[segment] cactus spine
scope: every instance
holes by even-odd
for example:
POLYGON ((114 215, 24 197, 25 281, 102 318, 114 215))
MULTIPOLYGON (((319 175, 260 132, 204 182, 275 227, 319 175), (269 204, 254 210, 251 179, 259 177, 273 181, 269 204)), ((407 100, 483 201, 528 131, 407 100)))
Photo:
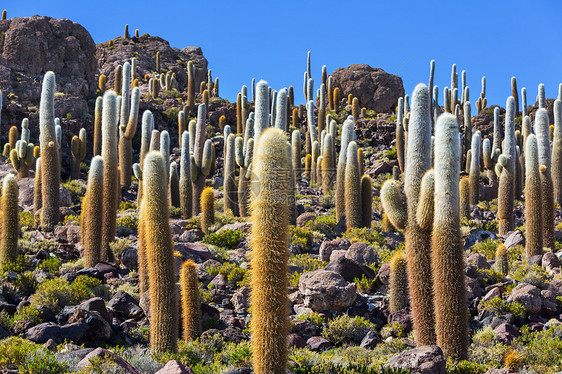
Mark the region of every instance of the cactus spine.
POLYGON ((288 282, 288 254, 289 239, 288 235, 289 215, 287 200, 279 197, 285 196, 290 187, 290 178, 279 178, 280 173, 285 173, 290 167, 290 150, 283 131, 277 129, 267 129, 260 138, 255 156, 253 169, 257 177, 253 179, 256 185, 255 194, 252 203, 252 226, 251 245, 252 251, 251 267, 252 271, 251 284, 251 303, 253 318, 251 323, 254 370, 256 374, 285 374, 287 359, 287 346, 286 341, 289 325, 287 314, 288 300, 287 292, 288 282))
POLYGON ((435 320, 437 343, 444 351, 446 355, 456 361, 466 359, 468 346, 468 310, 464 277, 464 252, 461 242, 459 203, 459 166, 460 148, 458 132, 458 126, 455 116, 444 114, 437 119, 435 135, 435 209, 432 238, 432 266, 434 289, 435 311, 435 320))
POLYGON ((19 231, 18 189, 17 178, 12 174, 7 174, 4 178, 2 185, 1 207, 0 226, 0 269, 8 262, 15 262, 17 258, 17 254, 19 231))
POLYGON ((231 134, 226 138, 224 164, 224 203, 223 208, 224 212, 230 209, 235 216, 237 212, 237 189, 235 177, 236 172, 235 169, 236 162, 235 157, 235 149, 236 135, 231 134))
POLYGON ((215 224, 214 203, 214 191, 212 187, 206 187, 202 192, 200 197, 201 201, 201 218, 200 222, 202 231, 206 234, 209 234, 211 226, 215 224))
POLYGON ((140 222, 143 226, 147 263, 153 266, 148 266, 151 320, 150 327, 150 351, 156 354, 168 352, 175 352, 177 348, 177 329, 178 325, 177 310, 177 303, 172 248, 172 239, 169 224, 168 191, 165 180, 166 173, 164 160, 161 154, 157 152, 151 152, 145 158, 143 174, 143 188, 145 192, 141 205, 140 222))
POLYGON ((196 271, 196 266, 193 260, 188 260, 181 265, 180 274, 181 302, 183 329, 183 339, 188 342, 196 339, 201 334, 201 312, 199 291, 198 284, 198 279, 196 271))
POLYGON ((107 91, 104 96, 102 123, 102 154, 104 164, 103 197, 102 239, 101 256, 102 261, 113 261, 113 256, 109 244, 114 240, 116 229, 116 216, 120 194, 119 185, 119 174, 117 166, 118 161, 117 148, 117 129, 115 128, 117 121, 117 102, 115 93, 111 91, 107 91))
POLYGON ((404 172, 404 163, 405 151, 404 147, 405 145, 404 130, 402 122, 403 120, 403 96, 398 99, 397 115, 396 128, 396 142, 397 156, 398 162, 400 169, 400 171, 404 172))
POLYGON ((362 227, 363 220, 362 222, 361 195, 360 197, 361 190, 359 169, 357 153, 357 145, 355 141, 351 141, 348 146, 347 151, 347 156, 345 172, 345 203, 346 223, 348 228, 357 228, 362 227))
POLYGON ((540 169, 542 199, 543 229, 543 246, 554 250, 554 204, 553 185, 551 173, 550 143, 549 136, 549 121, 548 112, 543 107, 536 111, 535 122, 535 133, 537 138, 538 154, 540 169))
POLYGON ((44 77, 41 97, 40 110, 40 143, 42 175, 41 182, 42 195, 41 226, 43 230, 53 230, 59 219, 59 197, 60 175, 60 157, 57 144, 55 124, 54 107, 55 81, 55 74, 52 72, 47 72, 44 77))
POLYGON ((504 235, 513 230, 513 213, 515 193, 515 160, 516 156, 515 141, 514 116, 515 112, 513 97, 507 98, 505 122, 505 135, 503 151, 502 155, 498 159, 499 167, 496 168, 502 170, 499 178, 498 201, 499 231, 500 235, 504 235))
POLYGON ((239 213, 241 217, 246 217, 250 213, 248 212, 250 193, 250 183, 251 173, 250 166, 252 162, 254 146, 253 138, 249 138, 244 151, 244 142, 241 137, 237 137, 235 143, 235 156, 236 162, 240 168, 240 172, 238 190, 238 199, 239 213))
POLYGON ((525 203, 526 209, 525 213, 526 219, 526 255, 527 259, 534 255, 538 255, 543 253, 543 229, 542 206, 541 175, 539 168, 539 160, 537 140, 536 135, 532 134, 527 138, 525 156, 525 168, 526 172, 525 181, 525 203))
POLYGON ((407 308, 408 304, 408 299, 407 266, 407 262, 402 252, 396 252, 393 256, 390 263, 390 282, 389 286, 390 290, 390 306, 390 313, 394 313, 400 310, 407 308))
POLYGON ((102 260, 100 250, 101 246, 102 220, 102 213, 103 209, 102 204, 104 166, 102 156, 95 156, 92 160, 89 173, 86 194, 83 200, 81 219, 81 241, 84 252, 85 267, 92 267, 102 260))
POLYGON ((301 153, 302 146, 301 143, 301 136, 299 130, 294 130, 291 137, 292 143, 292 165, 294 176, 295 184, 296 186, 300 185, 302 176, 301 153))

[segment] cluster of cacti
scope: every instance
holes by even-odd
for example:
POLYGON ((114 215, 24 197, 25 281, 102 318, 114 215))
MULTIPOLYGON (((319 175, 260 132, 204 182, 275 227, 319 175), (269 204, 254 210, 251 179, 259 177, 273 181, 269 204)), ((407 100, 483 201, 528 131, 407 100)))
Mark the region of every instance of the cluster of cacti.
POLYGON ((71 179, 80 179, 80 164, 84 159, 86 155, 87 141, 87 135, 86 131, 83 127, 79 132, 79 136, 74 135, 72 138, 71 143, 72 164, 71 171, 71 179))
POLYGON ((18 140, 14 149, 11 150, 10 155, 10 160, 12 165, 17 172, 18 178, 24 178, 29 177, 29 171, 32 164, 33 163, 35 146, 31 143, 27 143, 27 141, 23 140, 18 140))
POLYGON ((190 126, 190 138, 194 139, 193 153, 190 170, 191 171, 192 189, 192 209, 193 215, 198 215, 201 210, 201 194, 205 186, 205 178, 210 172, 213 160, 212 140, 205 140, 206 118, 207 116, 205 103, 198 106, 197 122, 193 133, 191 132, 192 128, 190 126))
POLYGON ((480 115, 481 111, 487 106, 487 100, 485 96, 486 94, 486 77, 482 77, 482 87, 481 91, 480 96, 476 101, 477 115, 480 115))
MULTIPOLYGON (((542 213, 542 220, 543 246, 554 251, 554 203, 553 182, 551 174, 551 156, 550 139, 549 118, 547 110, 543 107, 536 111, 534 130, 537 138, 538 154, 540 180, 542 199, 541 209, 542 213)), ((527 142, 530 140, 527 137, 527 142)))
POLYGON ((124 63, 127 68, 124 72, 123 89, 124 94, 121 106, 121 111, 119 131, 119 147, 120 183, 122 187, 128 188, 131 184, 132 160, 132 141, 137 129, 139 105, 140 101, 140 91, 138 87, 134 87, 132 91, 130 105, 129 101, 130 68, 128 63, 124 63))

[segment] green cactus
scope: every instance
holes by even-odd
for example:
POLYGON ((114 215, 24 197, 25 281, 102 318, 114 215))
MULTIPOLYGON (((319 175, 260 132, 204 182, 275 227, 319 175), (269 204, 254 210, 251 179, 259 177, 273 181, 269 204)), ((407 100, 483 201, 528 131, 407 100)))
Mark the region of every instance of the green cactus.
POLYGON ((311 169, 310 173, 311 177, 311 184, 314 185, 317 183, 317 174, 316 176, 317 162, 318 158, 320 155, 320 146, 318 141, 314 141, 312 145, 311 164, 311 169))
POLYGON ((97 97, 95 102, 94 121, 94 139, 93 152, 93 156, 101 155, 102 131, 102 125, 103 99, 102 97, 97 97))
POLYGON ((170 137, 168 131, 164 130, 160 133, 160 151, 164 158, 166 170, 165 171, 165 179, 167 186, 169 182, 170 159, 170 137))
POLYGON ((562 127, 562 109, 561 107, 562 103, 560 99, 557 99, 554 103, 554 133, 552 151, 552 176, 554 195, 554 201, 560 205, 562 205, 562 127))
POLYGON ((431 122, 429 110, 429 93, 427 87, 419 83, 414 90, 412 97, 412 109, 408 126, 408 139, 406 169, 404 174, 405 186, 406 204, 401 193, 398 181, 392 180, 386 181, 381 190, 381 199, 384 209, 395 228, 406 229, 405 235, 408 263, 408 278, 415 337, 417 345, 435 344, 436 339, 434 327, 433 302, 433 290, 431 266, 431 229, 422 228, 417 221, 417 212, 420 202, 420 194, 422 177, 431 166, 431 122))
POLYGON ((505 123, 505 135, 503 151, 502 155, 498 159, 498 166, 496 168, 502 170, 499 178, 498 201, 499 231, 500 235, 504 235, 513 230, 513 215, 515 192, 515 163, 516 153, 514 120, 515 110, 513 96, 507 99, 505 123))
POLYGON ((545 89, 544 84, 540 83, 538 87, 538 93, 537 100, 539 108, 540 109, 545 109, 546 107, 545 89))
POLYGON ((360 111, 359 99, 356 97, 354 97, 352 101, 352 115, 354 123, 355 124, 356 124, 358 119, 359 119, 360 111))
POLYGON ((464 218, 469 219, 471 218, 470 211, 470 193, 469 178, 465 177, 460 179, 459 183, 460 205, 460 219, 464 218))
POLYGON ((389 288, 390 314, 407 308, 408 304, 408 291, 407 268, 407 260, 402 252, 396 252, 393 256, 390 262, 390 279, 389 288))
POLYGON ((29 170, 32 164, 33 160, 34 145, 31 143, 28 144, 25 140, 17 140, 15 148, 11 150, 10 155, 10 160, 12 165, 17 172, 18 179, 29 177, 29 170))
POLYGON ((117 95, 121 95, 122 84, 123 78, 123 67, 122 65, 118 65, 115 70, 114 77, 114 85, 113 89, 117 95))
POLYGON ((40 111, 40 143, 42 175, 41 182, 42 193, 41 224, 42 229, 48 231, 53 230, 55 225, 59 222, 59 197, 60 175, 60 155, 58 150, 56 134, 54 108, 55 84, 55 74, 52 72, 47 72, 44 77, 41 96, 40 111))
POLYGON ((4 178, 2 185, 1 207, 0 224, 0 269, 9 262, 15 262, 17 258, 19 231, 18 186, 16 177, 12 174, 7 174, 4 178))
POLYGON ((511 88, 512 92, 511 96, 514 97, 515 105, 515 117, 518 117, 519 115, 519 96, 518 92, 517 85, 516 77, 511 77, 511 88))
POLYGON ((102 261, 113 261, 113 254, 109 245, 115 239, 116 227, 116 217, 118 205, 120 199, 117 140, 117 129, 115 128, 117 121, 117 99, 114 91, 107 91, 104 95, 102 123, 102 150, 101 154, 104 165, 103 200, 102 204, 103 208, 102 226, 101 257, 102 261))
POLYGON ((174 262, 171 233, 169 225, 168 190, 165 181, 166 172, 164 159, 159 152, 151 152, 145 157, 143 175, 143 188, 145 192, 141 205, 140 224, 144 226, 143 231, 147 264, 153 264, 148 269, 151 320, 150 327, 150 349, 153 354, 159 354, 177 351, 177 333, 178 329, 177 300, 175 289, 174 262))
POLYGON ((318 113, 318 132, 322 132, 325 128, 326 122, 326 88, 325 84, 322 84, 320 88, 319 100, 318 113))
POLYGON ((235 167, 236 163, 235 154, 236 135, 231 134, 226 138, 224 164, 224 201, 223 208, 224 212, 230 209, 235 216, 237 213, 237 188, 235 176, 236 172, 235 167))
POLYGON ((553 183, 551 173, 551 156, 549 134, 549 117, 546 109, 540 108, 535 115, 535 133, 537 138, 539 165, 541 166, 540 171, 542 199, 543 231, 543 246, 555 251, 554 228, 554 204, 553 183))
POLYGON ((206 111, 207 108, 205 104, 200 104, 198 107, 198 111, 192 160, 190 170, 191 168, 192 188, 193 192, 192 197, 192 211, 193 215, 198 215, 201 210, 201 194, 205 185, 205 178, 210 172, 212 160, 212 144, 210 140, 205 140, 205 133, 207 112, 206 111))
POLYGON ((362 223, 362 227, 369 228, 371 227, 372 213, 372 203, 373 197, 372 186, 372 182, 371 178, 367 175, 363 175, 360 182, 361 192, 361 209, 362 223))
POLYGON ((292 133, 291 141, 292 147, 292 165, 294 177, 295 181, 294 182, 296 186, 300 185, 302 176, 301 153, 302 148, 300 131, 295 129, 292 133))
POLYGON ((437 119, 435 134, 435 210, 432 237, 432 260, 431 267, 433 275, 435 310, 435 326, 437 342, 447 356, 455 361, 459 361, 467 358, 468 344, 468 309, 466 293, 464 269, 464 251, 461 241, 459 202, 459 165, 457 161, 460 156, 460 149, 457 119, 452 115, 444 114, 437 119))
POLYGON ((183 263, 180 269, 181 308, 182 312, 182 317, 183 339, 188 342, 197 339, 201 332, 201 312, 200 299, 196 266, 193 260, 188 260, 183 263))
POLYGON ((104 166, 102 156, 95 156, 92 160, 89 173, 86 194, 83 200, 81 214, 81 243, 84 250, 84 255, 85 267, 92 267, 102 260, 100 251, 101 247, 102 215, 103 208, 102 206, 103 186, 104 166))
POLYGON ((202 192, 200 197, 201 201, 201 218, 200 222, 203 233, 209 234, 211 226, 215 224, 214 199, 214 191, 212 187, 206 187, 202 192))
POLYGON ((261 135, 255 156, 253 170, 257 177, 252 178, 254 195, 252 202, 252 228, 250 245, 252 249, 251 270, 251 293, 250 300, 253 318, 250 325, 252 337, 251 341, 253 356, 255 374, 285 373, 287 362, 287 339, 289 324, 287 313, 288 303, 288 278, 289 238, 288 234, 289 214, 287 201, 284 197, 290 188, 290 177, 284 178, 280 176, 291 168, 290 149, 283 131, 273 128, 267 130, 261 135))
POLYGON ((360 178, 357 153, 357 145, 355 141, 351 141, 348 145, 347 152, 345 174, 345 200, 346 224, 348 228, 358 228, 362 227, 363 220, 362 219, 361 197, 360 195, 361 191, 360 178))
POLYGON ((421 182, 419 201, 416 214, 416 220, 421 229, 431 230, 434 219, 434 201, 435 181, 433 169, 429 169, 424 175, 421 182))
POLYGON ((543 226, 542 205, 541 176, 539 168, 539 160, 537 138, 533 133, 527 139, 526 145, 525 158, 526 179, 525 184, 525 203, 526 208, 525 212, 526 222, 526 255, 527 259, 534 255, 539 255, 543 253, 543 226))
MULTIPOLYGON (((338 221, 346 214, 345 199, 345 179, 348 149, 348 144, 355 139, 355 132, 352 120, 346 120, 342 126, 341 145, 336 174, 336 191, 335 195, 336 209, 336 217, 338 221)), ((354 158, 357 158, 355 154, 354 158)))

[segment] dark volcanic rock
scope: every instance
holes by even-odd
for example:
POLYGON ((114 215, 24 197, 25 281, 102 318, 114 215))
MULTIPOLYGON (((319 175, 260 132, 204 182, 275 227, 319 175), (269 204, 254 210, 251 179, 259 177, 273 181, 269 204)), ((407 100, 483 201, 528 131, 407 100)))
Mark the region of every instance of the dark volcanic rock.
POLYGON ((402 79, 395 75, 390 74, 379 68, 373 68, 365 64, 353 64, 346 68, 340 68, 334 71, 332 75, 334 83, 334 87, 339 87, 342 91, 342 97, 347 97, 350 93, 359 99, 360 106, 380 112, 387 112, 393 109, 396 105, 399 97, 404 96, 404 91, 402 79))

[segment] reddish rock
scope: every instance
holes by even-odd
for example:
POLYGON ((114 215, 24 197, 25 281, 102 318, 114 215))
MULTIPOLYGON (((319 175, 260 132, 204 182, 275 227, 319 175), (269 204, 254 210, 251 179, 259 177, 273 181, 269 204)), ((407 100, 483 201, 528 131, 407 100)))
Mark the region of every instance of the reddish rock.
POLYGON ((180 362, 176 360, 170 360, 163 368, 156 372, 156 374, 194 374, 194 372, 188 367, 187 367, 180 362))

